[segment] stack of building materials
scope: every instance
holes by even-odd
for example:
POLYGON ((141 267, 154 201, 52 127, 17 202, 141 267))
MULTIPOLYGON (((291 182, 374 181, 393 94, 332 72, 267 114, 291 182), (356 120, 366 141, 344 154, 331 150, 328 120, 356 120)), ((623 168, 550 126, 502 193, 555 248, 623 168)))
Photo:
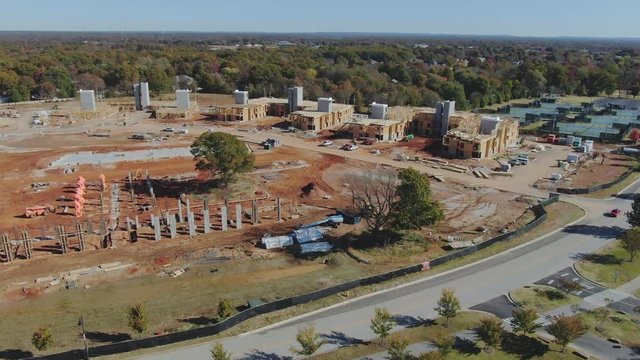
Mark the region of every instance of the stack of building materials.
POLYGON ((571 153, 567 155, 567 162, 571 163, 575 163, 579 162, 580 158, 581 155, 577 153, 571 153))
POLYGON ((280 236, 271 236, 268 234, 264 234, 266 235, 262 237, 261 242, 264 248, 267 249, 281 248, 293 245, 293 240, 292 236, 288 235, 280 236))

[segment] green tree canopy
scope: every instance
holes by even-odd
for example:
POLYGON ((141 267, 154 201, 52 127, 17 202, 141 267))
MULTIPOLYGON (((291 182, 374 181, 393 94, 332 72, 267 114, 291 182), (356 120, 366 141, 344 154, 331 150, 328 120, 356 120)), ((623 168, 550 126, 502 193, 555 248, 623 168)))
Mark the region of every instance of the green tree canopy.
POLYGON ((321 339, 321 335, 317 333, 313 325, 309 325, 300 329, 299 328, 296 338, 297 341, 300 346, 300 349, 292 348, 291 351, 294 354, 309 357, 315 353, 323 344, 325 342, 321 339))
POLYGON ((495 348, 499 346, 501 342, 503 333, 502 323, 501 320, 495 319, 483 319, 479 327, 476 331, 478 338, 484 342, 486 351, 491 352, 493 348, 495 348))
POLYGON ((231 360, 231 354, 225 350, 224 346, 220 343, 216 343, 214 347, 210 350, 212 360, 231 360))
POLYGON ((231 182, 235 180, 237 175, 253 169, 255 158, 242 141, 232 135, 220 132, 205 132, 196 139, 191 146, 191 152, 194 156, 196 162, 195 166, 197 170, 208 171, 225 187, 231 182))
POLYGON ((384 341, 388 336, 395 325, 395 321, 393 317, 387 309, 383 308, 376 308, 374 316, 370 321, 371 323, 370 327, 372 331, 384 341))
POLYGON ((143 333, 148 329, 149 320, 144 307, 143 304, 139 303, 129 308, 128 313, 128 325, 130 329, 139 334, 143 333))
POLYGON ((40 327, 33 333, 31 341, 33 346, 40 351, 45 351, 50 348, 53 343, 53 334, 50 327, 40 327))
POLYGON ((417 229, 431 225, 443 219, 444 215, 437 202, 432 199, 430 185, 428 178, 416 170, 411 168, 400 170, 398 176, 400 183, 396 189, 397 201, 394 203, 392 212, 394 217, 393 222, 394 227, 402 230, 413 229, 417 229))
POLYGON ((633 262, 635 258, 640 251, 640 228, 634 226, 634 228, 627 230, 624 234, 621 239, 621 246, 629 255, 629 261, 633 262))
POLYGON ((531 334, 535 332, 542 325, 537 322, 539 316, 535 310, 530 308, 525 309, 517 309, 512 311, 512 318, 510 322, 514 332, 522 332, 523 335, 527 334, 531 334))
POLYGON ((449 323, 449 320, 457 315, 461 308, 460 301, 455 295, 454 290, 450 289, 443 289, 440 297, 437 303, 437 307, 433 309, 441 316, 445 318, 445 327, 447 327, 449 323))

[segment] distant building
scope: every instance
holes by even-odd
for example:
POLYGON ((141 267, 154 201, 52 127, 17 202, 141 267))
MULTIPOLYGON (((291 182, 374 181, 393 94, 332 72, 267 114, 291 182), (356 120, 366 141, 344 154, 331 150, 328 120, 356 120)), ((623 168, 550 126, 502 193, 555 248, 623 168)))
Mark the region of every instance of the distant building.
POLYGON ((293 87, 288 89, 288 99, 289 113, 292 113, 301 109, 303 101, 303 87, 293 87))
POLYGON ((434 132, 435 136, 440 137, 445 136, 449 129, 449 122, 450 118, 455 112, 455 101, 445 101, 437 104, 436 109, 434 121, 435 120, 434 126, 435 124, 434 132))
POLYGON ((180 110, 188 110, 190 107, 190 100, 189 95, 190 91, 188 90, 177 90, 176 92, 176 96, 177 108, 180 110))
POLYGON ((236 106, 237 105, 248 105, 249 95, 248 91, 243 91, 235 90, 233 94, 234 94, 234 98, 236 106))
POLYGON ((353 105, 341 104, 334 104, 329 101, 329 104, 325 103, 323 105, 325 110, 332 110, 328 112, 320 110, 317 103, 312 107, 305 107, 305 109, 294 112, 289 115, 289 120, 293 126, 304 131, 310 131, 317 132, 328 129, 332 129, 342 125, 350 121, 353 115, 354 109, 353 105))
POLYGON ((370 106, 370 111, 371 113, 370 118, 373 119, 385 119, 387 118, 388 106, 387 104, 378 104, 374 102, 370 106))
POLYGON ((94 90, 81 90, 79 91, 80 97, 80 106, 82 111, 96 111, 96 107, 95 94, 94 90))
POLYGON ((461 128, 454 130, 450 130, 443 138, 443 145, 449 155, 464 158, 484 158, 496 155, 504 151, 509 147, 516 146, 518 142, 519 130, 519 124, 517 120, 509 119, 501 120, 498 118, 485 118, 484 129, 482 127, 483 123, 480 121, 475 128, 461 128))
POLYGON ((134 93, 135 106, 138 111, 142 110, 151 105, 149 91, 149 86, 148 82, 144 82, 133 85, 134 93))
POLYGON ((366 138, 371 139, 375 139, 378 141, 398 141, 405 137, 409 123, 407 122, 395 120, 386 120, 367 118, 356 118, 350 123, 353 136, 356 139, 366 138))

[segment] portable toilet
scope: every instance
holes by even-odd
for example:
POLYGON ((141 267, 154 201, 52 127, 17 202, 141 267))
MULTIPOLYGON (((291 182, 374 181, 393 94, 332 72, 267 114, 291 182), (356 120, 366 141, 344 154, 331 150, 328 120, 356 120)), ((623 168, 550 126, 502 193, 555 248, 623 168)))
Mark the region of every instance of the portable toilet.
POLYGON ((582 143, 582 139, 579 137, 574 137, 572 144, 572 147, 580 147, 582 143))
POLYGON ((576 153, 571 153, 567 155, 567 162, 572 163, 576 163, 578 162, 580 158, 580 154, 576 153))
POLYGON ((566 144, 571 145, 572 145, 575 137, 572 135, 568 135, 566 139, 566 144))
POLYGON ((593 140, 586 140, 585 142, 584 140, 583 146, 586 153, 592 152, 593 150, 594 145, 593 140))

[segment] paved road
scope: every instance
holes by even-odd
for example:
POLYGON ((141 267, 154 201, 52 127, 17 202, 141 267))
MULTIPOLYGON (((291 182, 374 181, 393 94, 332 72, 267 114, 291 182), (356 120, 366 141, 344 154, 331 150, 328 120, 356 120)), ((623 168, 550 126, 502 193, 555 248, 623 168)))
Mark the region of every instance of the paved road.
MULTIPOLYGON (((346 341, 323 345, 320 351, 328 351, 350 342, 373 339, 374 335, 369 328, 369 320, 376 307, 386 307, 403 320, 399 326, 411 324, 421 320, 436 317, 433 309, 442 288, 453 288, 466 308, 485 302, 509 291, 534 282, 570 266, 583 254, 595 251, 615 239, 616 233, 611 228, 627 228, 624 217, 616 218, 603 217, 603 213, 614 207, 626 211, 631 207, 628 195, 614 199, 601 201, 573 199, 589 210, 589 214, 577 224, 567 229, 550 234, 533 242, 471 265, 384 291, 366 296, 260 330, 222 340, 223 345, 238 358, 249 359, 277 359, 290 357, 290 347, 295 345, 295 334, 302 325, 312 322, 320 333, 338 335, 346 341)), ((174 359, 179 358, 208 359, 212 342, 141 357, 143 359, 174 359)), ((626 191, 635 193, 640 184, 635 184, 626 191)))

